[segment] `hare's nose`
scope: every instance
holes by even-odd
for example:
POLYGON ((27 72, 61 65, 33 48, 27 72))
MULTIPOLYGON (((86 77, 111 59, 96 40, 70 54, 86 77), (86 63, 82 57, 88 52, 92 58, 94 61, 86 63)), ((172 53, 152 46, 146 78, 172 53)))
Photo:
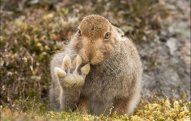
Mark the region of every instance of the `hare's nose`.
POLYGON ((88 54, 88 60, 90 63, 92 59, 93 59, 95 55, 95 51, 92 47, 92 49, 88 54))

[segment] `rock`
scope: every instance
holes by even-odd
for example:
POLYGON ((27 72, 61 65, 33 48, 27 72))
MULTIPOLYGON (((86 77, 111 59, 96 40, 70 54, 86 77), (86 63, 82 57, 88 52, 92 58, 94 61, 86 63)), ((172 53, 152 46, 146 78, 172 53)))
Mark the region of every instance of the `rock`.
POLYGON ((163 28, 159 35, 159 40, 158 37, 154 40, 149 42, 150 43, 145 43, 141 44, 138 48, 143 61, 144 70, 143 77, 143 96, 149 96, 157 95, 177 98, 181 98, 185 93, 187 99, 190 100, 191 79, 190 78, 191 75, 190 70, 191 66, 190 51, 191 47, 190 44, 190 22, 189 24, 190 18, 185 15, 189 15, 187 12, 189 8, 189 2, 185 0, 186 1, 181 1, 181 5, 184 5, 184 7, 179 6, 180 1, 172 0, 169 1, 165 0, 165 4, 170 4, 166 6, 173 12, 171 13, 177 13, 170 15, 171 20, 165 19, 162 22, 163 28))

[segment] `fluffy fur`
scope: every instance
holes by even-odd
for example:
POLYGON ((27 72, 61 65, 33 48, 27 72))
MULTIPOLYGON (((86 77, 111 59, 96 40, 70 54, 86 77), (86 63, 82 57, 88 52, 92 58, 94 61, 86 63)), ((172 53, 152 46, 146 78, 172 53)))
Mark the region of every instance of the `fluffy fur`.
MULTIPOLYGON (((57 54, 53 57, 51 64, 52 85, 50 91, 50 99, 52 107, 58 110, 59 106, 56 100, 60 92, 58 87, 55 83, 55 79, 54 75, 52 71, 54 67, 60 67, 63 59, 66 53, 71 56, 78 54, 82 57, 84 63, 91 63, 91 71, 87 76, 85 80, 85 84, 79 89, 70 90, 71 92, 64 96, 64 100, 70 100, 72 104, 76 104, 81 112, 85 113, 89 112, 96 115, 103 114, 107 115, 111 114, 115 112, 118 114, 131 114, 134 110, 140 100, 141 84, 142 70, 142 66, 140 58, 136 48, 132 41, 125 37, 123 37, 121 31, 117 28, 112 25, 106 18, 96 15, 91 15, 84 18, 80 24, 78 32, 74 36, 69 45, 68 44, 69 49, 63 53, 57 54)), ((70 104, 66 104, 66 105, 70 107, 70 104)))

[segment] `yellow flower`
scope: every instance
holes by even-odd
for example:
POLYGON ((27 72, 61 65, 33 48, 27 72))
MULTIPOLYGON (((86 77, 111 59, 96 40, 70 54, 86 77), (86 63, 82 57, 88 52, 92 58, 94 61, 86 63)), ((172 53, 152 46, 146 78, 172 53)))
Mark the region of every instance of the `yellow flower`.
POLYGON ((178 100, 177 102, 176 100, 173 104, 175 110, 178 111, 179 111, 180 107, 178 100))
POLYGON ((143 119, 136 115, 132 116, 131 117, 131 121, 145 121, 143 119))
POLYGON ((167 98, 164 103, 164 107, 165 106, 169 108, 171 107, 171 106, 170 102, 167 98))

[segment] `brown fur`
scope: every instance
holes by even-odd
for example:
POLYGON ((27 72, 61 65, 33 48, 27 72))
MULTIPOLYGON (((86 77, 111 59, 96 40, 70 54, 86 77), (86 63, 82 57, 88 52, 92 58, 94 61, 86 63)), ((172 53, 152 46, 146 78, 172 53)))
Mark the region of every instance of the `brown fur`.
POLYGON ((71 41, 71 48, 75 49, 76 52, 80 54, 84 61, 85 62, 90 62, 91 64, 95 64, 100 62, 104 60, 104 59, 114 48, 116 40, 115 39, 113 36, 115 36, 113 33, 110 38, 107 40, 104 39, 106 32, 111 32, 109 33, 113 32, 111 31, 113 26, 111 24, 108 20, 101 16, 95 15, 91 15, 86 17, 82 20, 82 21, 79 26, 80 33, 81 35, 77 34, 79 33, 75 34, 75 35, 71 41))
POLYGON ((114 103, 114 106, 113 113, 117 113, 119 115, 125 114, 126 112, 127 106, 128 108, 128 99, 124 98, 125 99, 116 99, 114 103))
POLYGON ((107 25, 110 25, 110 22, 108 20, 101 16, 95 15, 91 15, 86 17, 81 21, 79 28, 80 27, 81 32, 83 36, 85 36, 91 40, 92 41, 93 41, 98 38, 103 38, 106 31, 108 31, 110 28, 111 27, 107 25))
POLYGON ((88 112, 88 100, 84 97, 80 97, 79 101, 77 106, 79 106, 77 108, 79 112, 83 114, 87 114, 88 112))
MULTIPOLYGON (((89 112, 96 115, 103 114, 107 115, 113 112, 120 114, 131 114, 134 110, 140 100, 141 84, 142 70, 142 66, 140 58, 136 48, 132 41, 125 37, 122 37, 122 34, 120 30, 112 25, 106 18, 96 15, 90 15, 83 19, 79 26, 79 31, 75 34, 68 47, 69 48, 67 53, 72 55, 78 53, 82 58, 84 63, 91 63, 91 71, 87 76, 85 80, 85 84, 81 88, 80 92, 80 96, 77 96, 80 110, 82 109, 85 112, 89 112)), ((60 56, 63 58, 64 54, 60 56)))

